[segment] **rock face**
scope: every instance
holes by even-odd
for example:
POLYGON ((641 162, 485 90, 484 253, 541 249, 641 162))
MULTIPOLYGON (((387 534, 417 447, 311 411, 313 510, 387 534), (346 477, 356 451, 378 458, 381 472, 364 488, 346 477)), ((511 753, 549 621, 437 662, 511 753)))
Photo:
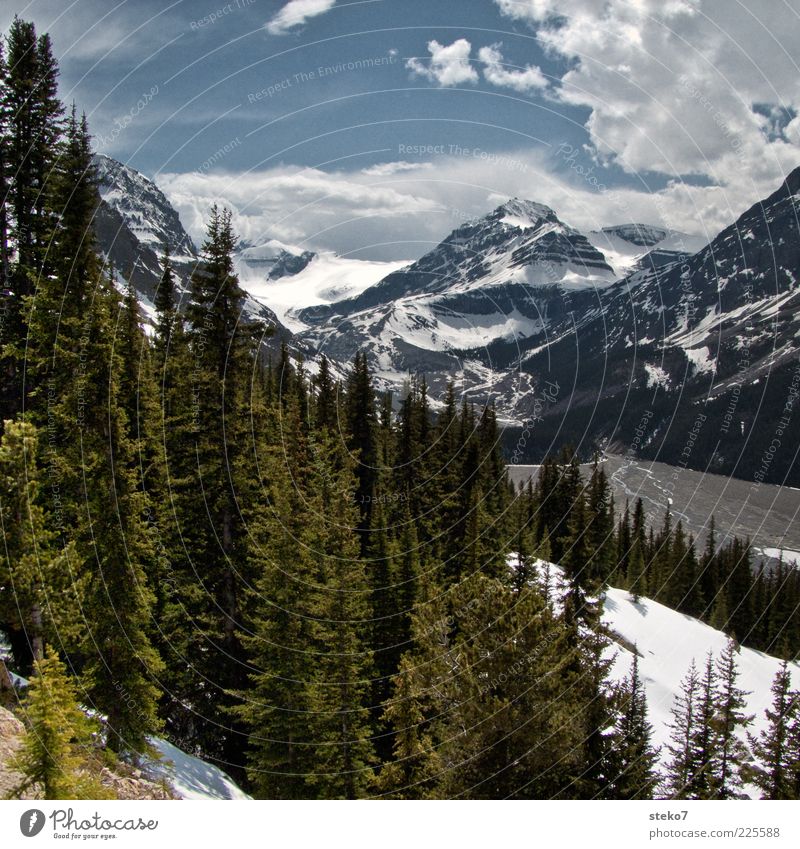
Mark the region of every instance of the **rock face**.
MULTIPOLYGON (((104 787, 111 789, 118 799, 126 800, 145 799, 161 800, 176 799, 175 795, 164 782, 156 782, 146 779, 139 770, 120 765, 120 771, 116 772, 104 766, 99 771, 99 777, 104 787)), ((23 776, 12 767, 19 751, 25 731, 23 723, 9 710, 0 706, 0 799, 6 798, 21 782, 23 776)), ((41 797, 33 790, 20 798, 33 799, 41 797)))
MULTIPOLYGON (((197 249, 181 223, 178 213, 155 183, 134 169, 104 155, 95 155, 94 162, 97 170, 101 200, 95 218, 95 227, 99 248, 113 267, 119 286, 130 280, 138 295, 145 319, 153 319, 153 298, 161 276, 160 261, 164 248, 168 247, 176 274, 178 295, 183 304, 187 303, 191 275, 199 261, 197 249)), ((277 351, 281 342, 292 338, 274 312, 252 297, 248 297, 245 306, 246 317, 270 325, 276 332, 266 340, 266 347, 277 351)))
POLYGON ((744 213, 701 250, 651 271, 637 270, 601 294, 597 310, 577 314, 575 326, 554 326, 552 342, 519 358, 523 369, 534 376, 547 369, 576 390, 569 401, 548 409, 539 437, 543 441, 560 429, 561 438, 628 451, 644 419, 646 432, 637 442, 643 456, 751 479, 798 485, 800 470, 790 468, 800 433, 800 406, 796 402, 800 376, 800 289, 797 282, 800 265, 800 170, 796 169, 777 191, 744 213), (777 438, 784 457, 772 463, 770 446, 777 438))
POLYGON ((13 788, 18 785, 22 777, 11 765, 19 749, 24 732, 23 724, 14 714, 0 706, 0 799, 6 798, 13 788))

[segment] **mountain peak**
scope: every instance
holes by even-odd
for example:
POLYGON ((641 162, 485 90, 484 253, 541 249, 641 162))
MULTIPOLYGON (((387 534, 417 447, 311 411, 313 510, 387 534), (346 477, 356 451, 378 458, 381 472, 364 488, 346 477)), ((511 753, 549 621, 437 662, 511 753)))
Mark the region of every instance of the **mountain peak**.
POLYGON ((498 220, 521 229, 526 229, 538 225, 543 220, 555 220, 557 216, 552 208, 546 205, 529 200, 515 197, 498 206, 488 217, 493 220, 498 220))

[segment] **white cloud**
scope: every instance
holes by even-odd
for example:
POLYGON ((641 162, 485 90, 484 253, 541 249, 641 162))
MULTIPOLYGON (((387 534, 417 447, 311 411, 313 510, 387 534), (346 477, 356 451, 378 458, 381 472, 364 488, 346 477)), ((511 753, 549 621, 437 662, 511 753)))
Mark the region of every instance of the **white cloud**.
POLYGON ((479 78, 477 72, 470 63, 471 44, 468 40, 461 38, 448 45, 443 45, 435 40, 428 41, 427 48, 430 54, 430 59, 422 60, 415 58, 409 59, 406 66, 416 75, 423 77, 444 87, 468 83, 477 83, 479 78))
POLYGON ((549 55, 570 62, 555 95, 563 102, 590 109, 586 130, 599 161, 615 161, 630 172, 655 171, 672 175, 704 175, 721 184, 748 179, 762 186, 777 179, 800 161, 796 125, 790 123, 781 135, 770 134, 764 118, 753 108, 755 103, 787 108, 795 115, 800 105, 800 84, 795 47, 800 41, 800 17, 796 5, 779 0, 763 0, 758 4, 732 3, 726 0, 611 0, 494 0, 504 16, 530 23, 549 55))
POLYGON ((235 224, 241 237, 255 244, 273 239, 311 249, 333 250, 372 259, 406 259, 419 257, 464 221, 484 214, 514 195, 550 205, 566 223, 586 231, 613 224, 636 222, 650 223, 711 238, 750 206, 776 188, 779 180, 757 185, 747 180, 734 181, 730 186, 696 186, 675 179, 659 192, 598 187, 603 182, 601 166, 591 176, 570 167, 565 174, 554 174, 552 155, 526 149, 489 156, 476 149, 465 149, 461 154, 400 160, 358 170, 329 172, 285 166, 237 175, 214 173, 163 174, 157 181, 178 210, 193 239, 201 242, 209 206, 218 201, 235 209, 235 224))
POLYGON ((274 35, 284 34, 294 27, 302 25, 310 18, 316 17, 329 11, 335 4, 336 0, 291 0, 283 8, 278 11, 266 25, 267 31, 274 35))
POLYGON ((272 238, 308 247, 344 251, 385 240, 388 233, 408 231, 403 222, 413 222, 436 210, 436 201, 390 185, 383 185, 371 175, 360 172, 331 172, 294 166, 279 166, 265 171, 236 174, 217 172, 204 173, 161 174, 157 181, 178 211, 185 226, 194 239, 202 238, 209 207, 214 203, 224 203, 233 209, 238 235, 249 242, 260 243, 272 238))
POLYGON ((368 176, 382 177, 391 176, 395 174, 424 170, 432 170, 433 164, 429 162, 411 162, 400 160, 396 161, 378 164, 365 169, 361 173, 368 176))
POLYGON ((547 87, 547 80, 538 66, 527 65, 521 69, 511 69, 505 64, 503 56, 500 50, 500 43, 482 48, 478 52, 478 59, 484 63, 483 75, 488 82, 498 87, 507 87, 521 93, 543 89, 547 87))

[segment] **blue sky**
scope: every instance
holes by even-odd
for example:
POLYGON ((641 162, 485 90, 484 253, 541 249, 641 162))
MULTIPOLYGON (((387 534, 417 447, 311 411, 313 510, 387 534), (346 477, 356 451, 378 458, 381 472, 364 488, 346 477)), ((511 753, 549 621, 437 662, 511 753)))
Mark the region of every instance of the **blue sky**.
MULTIPOLYGON (((207 203, 218 199, 235 207, 239 229, 251 242, 269 238, 372 257, 410 258, 468 216, 486 211, 512 194, 552 204, 566 221, 584 228, 638 219, 711 235, 771 188, 800 160, 800 74, 793 59, 800 36, 797 11, 781 0, 731 4, 728 0, 427 0, 330 0, 175 2, 76 0, 34 0, 18 12, 52 34, 62 69, 62 94, 88 113, 98 149, 156 178, 178 207, 193 235, 201 230, 207 203)), ((5 28, 11 11, 0 13, 5 28)))

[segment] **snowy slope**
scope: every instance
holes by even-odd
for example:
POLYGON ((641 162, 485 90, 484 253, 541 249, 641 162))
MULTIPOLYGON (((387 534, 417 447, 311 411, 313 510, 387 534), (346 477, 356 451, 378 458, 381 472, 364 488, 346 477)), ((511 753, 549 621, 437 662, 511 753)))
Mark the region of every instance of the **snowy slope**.
POLYGON ((638 268, 645 267, 643 262, 649 255, 658 266, 683 254, 692 255, 706 245, 705 239, 678 231, 642 224, 626 224, 602 228, 585 234, 589 242, 603 254, 614 269, 619 279, 638 268))
MULTIPOLYGON (((726 635, 699 621, 646 598, 634 603, 627 591, 610 588, 605 599, 604 620, 611 630, 638 648, 640 673, 646 686, 649 716, 654 729, 654 743, 662 746, 670 737, 667 725, 671 719, 670 710, 681 681, 693 659, 700 671, 710 650, 717 658, 728 640, 726 635)), ((771 702, 770 686, 781 665, 781 660, 751 649, 742 648, 736 658, 740 674, 739 685, 748 693, 747 710, 756 716, 750 730, 755 733, 764 727, 764 710, 771 702)), ((615 644, 614 677, 621 681, 630 671, 633 656, 630 650, 615 644)), ((791 664, 794 687, 800 687, 800 664, 791 664)))
MULTIPOLYGON (((184 752, 175 746, 160 738, 150 738, 150 741, 162 758, 144 765, 144 770, 150 780, 165 779, 180 799, 187 799, 243 800, 252 798, 242 791, 225 772, 216 766, 184 752)), ((20 689, 28 686, 28 680, 8 670, 14 686, 20 689)), ((8 655, 9 647, 0 631, 0 658, 8 655)))
MULTIPOLYGON (((634 602, 626 590, 609 588, 604 599, 603 622, 615 639, 606 653, 612 659, 611 678, 621 683, 630 673, 634 655, 629 647, 635 647, 639 654, 639 672, 646 691, 648 718, 653 728, 652 745, 661 748, 660 754, 663 763, 667 758, 666 744, 670 735, 671 709, 683 679, 693 660, 701 673, 709 651, 717 659, 728 642, 726 635, 697 620, 647 598, 634 602)), ((747 712, 755 717, 747 731, 756 734, 765 727, 764 711, 771 703, 770 689, 775 675, 781 667, 782 661, 765 653, 742 647, 736 657, 739 676, 737 683, 746 693, 747 712)), ((550 579, 558 592, 566 589, 561 567, 550 563, 550 579)), ((790 666, 793 688, 800 688, 800 664, 793 662, 790 666)), ((537 561, 539 575, 544 575, 545 561, 537 561)))
POLYGON ((154 737, 151 741, 163 759, 149 764, 147 770, 150 775, 166 779, 180 798, 192 800, 212 799, 219 800, 246 800, 252 798, 239 788, 228 775, 219 768, 194 756, 189 755, 165 740, 154 737))
POLYGON ((121 216, 128 230, 141 246, 148 248, 159 255, 166 245, 177 262, 195 259, 196 250, 190 238, 183 228, 177 213, 161 190, 149 179, 136 170, 102 154, 94 156, 94 163, 98 174, 100 195, 104 202, 121 216))
POLYGON ((245 248, 236 255, 236 271, 242 286, 257 301, 273 311, 284 326, 295 332, 301 332, 309 326, 296 315, 305 308, 331 304, 356 296, 389 274, 407 265, 407 261, 393 262, 368 261, 342 257, 332 252, 316 253, 289 246, 273 240, 264 244, 245 248))

